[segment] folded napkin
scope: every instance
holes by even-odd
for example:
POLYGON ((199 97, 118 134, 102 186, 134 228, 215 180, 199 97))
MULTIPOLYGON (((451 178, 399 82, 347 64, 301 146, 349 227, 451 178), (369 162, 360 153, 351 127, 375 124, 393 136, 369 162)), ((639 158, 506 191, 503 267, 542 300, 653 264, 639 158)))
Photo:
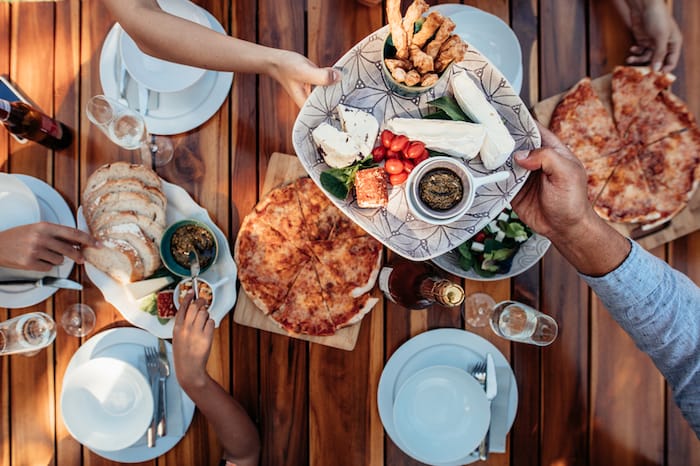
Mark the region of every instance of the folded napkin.
POLYGON ((496 398, 492 401, 491 408, 491 421, 489 439, 489 448, 490 452, 503 453, 506 451, 506 438, 508 431, 508 410, 510 399, 511 379, 509 367, 496 366, 496 375, 498 390, 496 398))

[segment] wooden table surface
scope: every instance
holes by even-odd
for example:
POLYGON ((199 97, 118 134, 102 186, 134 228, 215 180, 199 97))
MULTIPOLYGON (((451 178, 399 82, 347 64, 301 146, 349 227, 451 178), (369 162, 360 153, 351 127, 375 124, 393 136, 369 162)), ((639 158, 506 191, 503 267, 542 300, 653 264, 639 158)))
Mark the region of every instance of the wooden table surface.
MULTIPOLYGON (((465 282, 467 293, 485 291, 498 300, 511 297, 534 306, 554 316, 561 327, 557 342, 543 349, 497 339, 485 329, 477 332, 495 343, 513 364, 521 400, 506 454, 492 454, 489 465, 571 465, 700 464, 700 443, 682 418, 661 375, 615 323, 570 266, 552 248, 538 266, 513 279, 490 282, 465 282)), ((413 335, 438 327, 466 328, 458 310, 433 309, 412 313, 384 301, 365 317, 356 348, 351 353, 236 325, 229 314, 218 330, 209 363, 209 372, 243 403, 260 428, 263 447, 262 465, 406 465, 418 464, 399 450, 385 434, 377 412, 376 391, 382 368, 393 352, 413 335)), ((79 136, 72 148, 55 154, 36 144, 20 145, 0 130, 0 171, 33 175, 52 184, 75 210, 86 177, 106 161, 131 160, 134 154, 118 149, 88 123, 83 109, 88 97, 101 93, 98 65, 101 44, 114 21, 97 0, 65 0, 54 3, 0 3, 0 73, 9 75, 39 106, 77 130, 79 136)), ((183 187, 205 208, 233 242, 241 220, 258 199, 269 156, 275 151, 292 153, 291 130, 298 109, 280 87, 268 77, 236 76, 229 98, 214 117, 195 130, 175 137, 175 161, 159 170, 161 177, 183 187)), ((607 0, 484 0, 466 2, 498 15, 511 25, 521 41, 525 73, 522 95, 528 105, 565 90, 585 75, 600 76, 622 61, 631 38, 607 0)), ((54 344, 34 357, 0 357, 0 465, 92 465, 111 464, 72 440, 60 418, 58 402, 64 370, 81 341, 60 331, 54 344)), ((298 50, 323 66, 332 64, 355 43, 384 24, 384 9, 359 6, 354 0, 287 0, 223 1, 197 1, 215 15, 232 35, 268 45, 298 50)), ((684 49, 674 89, 700 116, 700 28, 700 4, 693 0, 672 0, 672 8, 685 37, 684 49)), ((69 304, 82 301, 96 309, 99 329, 123 319, 77 266, 74 276, 85 284, 84 292, 61 290, 46 302, 20 310, 0 309, 0 320, 31 311, 46 311, 58 319, 69 304)), ((173 465, 215 465, 221 449, 203 417, 198 412, 185 438, 167 454, 146 464, 173 465)), ((652 250, 700 284, 700 231, 652 250)))

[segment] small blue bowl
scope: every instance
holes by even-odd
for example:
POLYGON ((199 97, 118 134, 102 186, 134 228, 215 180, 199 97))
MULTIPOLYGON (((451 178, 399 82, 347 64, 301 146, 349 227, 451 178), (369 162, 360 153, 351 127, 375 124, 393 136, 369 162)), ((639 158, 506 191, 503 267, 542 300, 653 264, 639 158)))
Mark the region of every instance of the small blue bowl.
POLYGON ((218 257, 219 246, 216 236, 209 226, 198 220, 186 219, 177 222, 168 227, 162 237, 160 245, 160 254, 162 262, 169 271, 180 277, 191 277, 188 255, 190 250, 195 249, 199 255, 200 263, 200 274, 209 269, 216 261, 218 257))

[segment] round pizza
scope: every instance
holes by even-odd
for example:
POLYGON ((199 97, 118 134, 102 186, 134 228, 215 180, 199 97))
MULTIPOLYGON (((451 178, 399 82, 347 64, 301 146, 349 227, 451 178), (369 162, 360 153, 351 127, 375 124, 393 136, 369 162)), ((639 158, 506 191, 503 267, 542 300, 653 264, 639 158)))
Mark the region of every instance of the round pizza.
POLYGON ((585 166, 588 176, 588 196, 598 214, 607 220, 626 223, 641 223, 651 227, 667 221, 685 207, 700 183, 700 130, 695 119, 684 103, 668 89, 675 79, 674 75, 653 71, 647 67, 617 67, 613 72, 610 92, 613 115, 593 87, 590 78, 584 78, 565 94, 555 109, 550 122, 550 129, 566 144, 585 166))
POLYGON ((289 333, 321 336, 334 334, 338 329, 360 321, 378 300, 368 295, 375 283, 381 265, 382 245, 339 211, 310 178, 301 178, 294 182, 275 189, 268 193, 243 220, 235 246, 235 257, 242 288, 256 306, 289 333))

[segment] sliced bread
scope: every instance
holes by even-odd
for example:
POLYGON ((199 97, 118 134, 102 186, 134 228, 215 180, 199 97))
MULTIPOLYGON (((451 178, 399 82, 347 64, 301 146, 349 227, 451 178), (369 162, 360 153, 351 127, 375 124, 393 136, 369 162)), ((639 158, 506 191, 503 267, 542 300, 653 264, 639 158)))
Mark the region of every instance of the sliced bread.
POLYGON ((153 187, 161 189, 161 181, 158 175, 152 170, 143 165, 124 162, 116 162, 104 165, 91 174, 87 180, 85 188, 82 195, 86 196, 106 182, 113 180, 118 180, 126 178, 136 178, 142 182, 145 186, 153 187))
POLYGON ((149 218, 162 227, 166 227, 166 219, 165 210, 160 205, 153 203, 147 195, 142 193, 128 192, 118 192, 114 193, 108 193, 94 200, 91 204, 83 205, 86 221, 91 228, 99 218, 109 212, 131 212, 149 218))
POLYGON ((127 223, 115 225, 105 230, 98 232, 97 236, 100 238, 108 238, 112 240, 119 240, 129 243, 137 252, 143 264, 143 269, 144 277, 151 276, 161 265, 159 250, 155 242, 146 236, 139 226, 134 223, 127 223))
POLYGON ((91 191, 84 190, 82 198, 82 205, 90 205, 94 204, 96 200, 109 193, 126 192, 134 192, 146 194, 152 202, 158 204, 165 210, 167 201, 165 196, 160 188, 153 187, 145 185, 140 179, 131 177, 133 178, 114 179, 105 182, 91 191))
POLYGON ((130 243, 122 240, 103 237, 99 237, 103 247, 96 248, 94 247, 87 247, 82 250, 85 260, 120 283, 127 283, 142 280, 144 277, 144 267, 137 251, 130 243))
POLYGON ((125 224, 134 224, 138 225, 145 235, 159 246, 161 238, 164 232, 164 228, 160 225, 150 218, 133 212, 106 212, 94 220, 90 230, 98 234, 102 231, 107 230, 114 226, 125 224))

